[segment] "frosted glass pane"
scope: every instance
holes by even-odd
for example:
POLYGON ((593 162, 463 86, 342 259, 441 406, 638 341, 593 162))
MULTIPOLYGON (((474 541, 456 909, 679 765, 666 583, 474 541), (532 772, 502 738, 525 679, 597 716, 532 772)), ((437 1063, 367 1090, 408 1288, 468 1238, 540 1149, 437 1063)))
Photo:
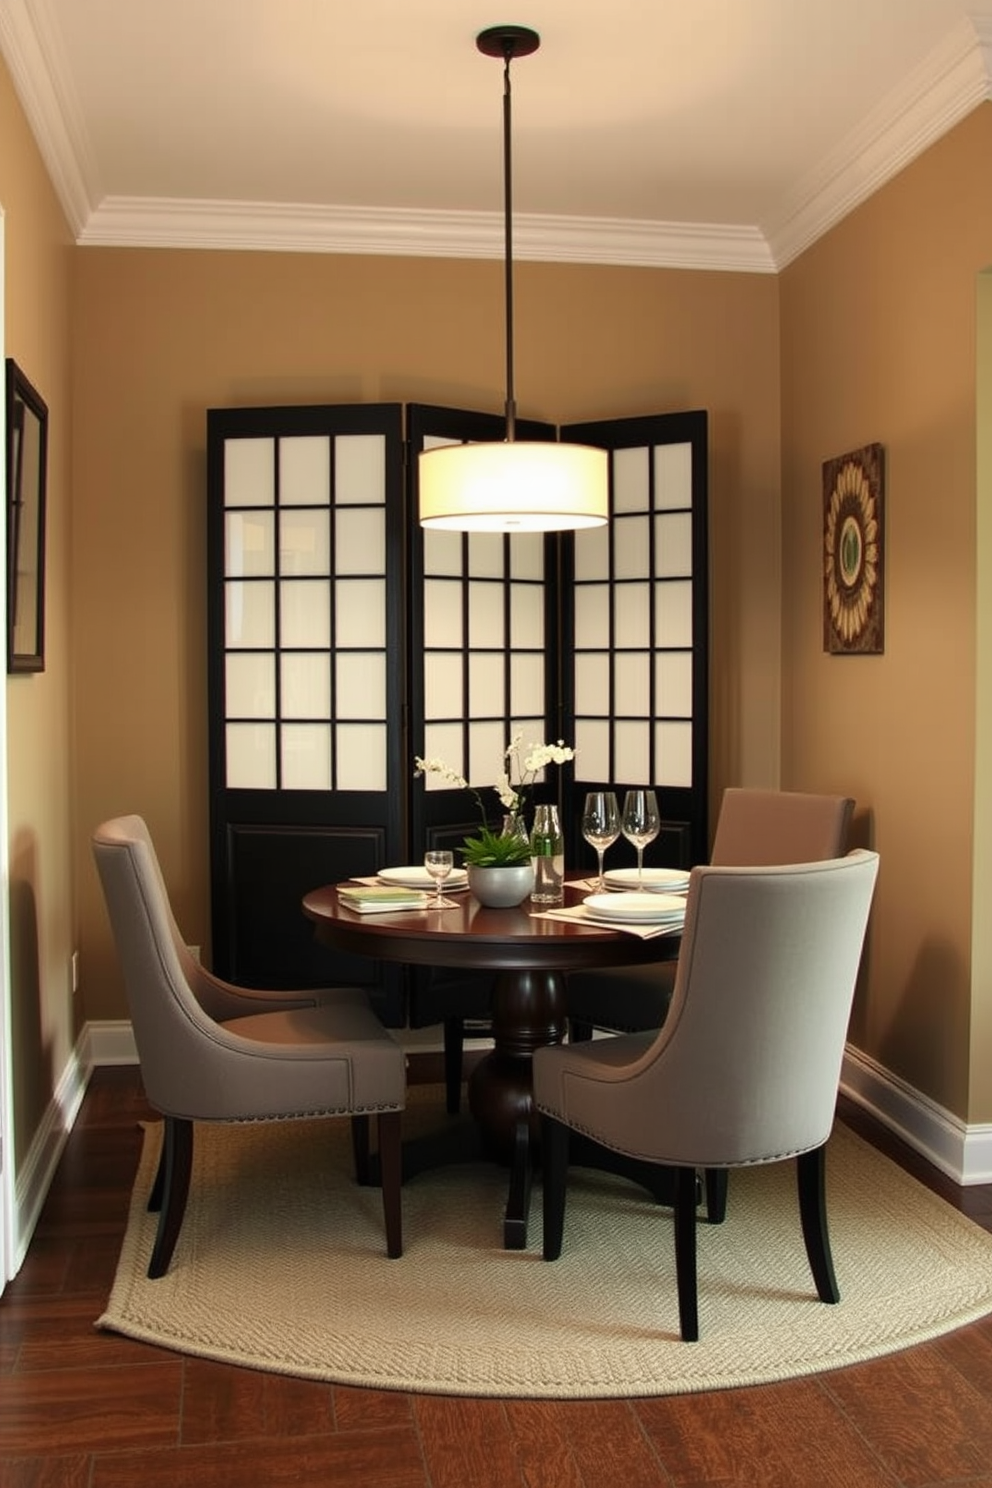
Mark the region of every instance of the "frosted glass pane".
POLYGON ((468 587, 469 609, 469 643, 471 647, 504 647, 504 615, 503 606, 504 590, 502 585, 484 582, 470 582, 468 587))
POLYGON ((690 648, 692 644, 692 589, 691 582, 672 581, 655 585, 655 604, 656 646, 690 648))
POLYGON ((281 730, 282 766, 282 788, 288 790, 329 790, 331 786, 331 730, 329 724, 285 724, 281 730))
POLYGON ((612 457, 613 473, 613 513, 627 511, 645 511, 649 509, 650 501, 649 474, 649 451, 648 446, 615 450, 612 457))
POLYGON ((387 787, 386 751, 387 735, 385 725, 341 725, 336 731, 337 758, 336 771, 336 787, 343 791, 385 791, 387 787))
POLYGON ((606 781, 611 779, 609 746, 610 738, 610 725, 605 721, 577 719, 575 745, 576 752, 575 769, 576 783, 606 781))
POLYGON ((615 726, 615 736, 616 779, 638 785, 649 783, 649 759, 650 727, 648 723, 619 721, 615 726))
POLYGON ((386 462, 386 441, 384 435, 368 434, 364 435, 338 435, 334 439, 335 463, 335 499, 337 504, 383 504, 385 500, 386 462))
POLYGON ((654 452, 655 476, 655 509, 690 508, 692 503, 692 446, 688 443, 655 446, 654 452))
POLYGON ((269 576, 274 574, 274 513, 258 511, 250 513, 228 512, 225 517, 225 576, 232 577, 269 576))
POLYGON ((275 497, 274 476, 274 441, 270 438, 228 438, 224 444, 224 506, 273 506, 275 497))
MULTIPOLYGON (((425 737, 423 757, 427 759, 441 759, 454 773, 465 776, 465 766, 462 750, 463 737, 461 723, 432 724, 428 723, 425 727, 425 737)), ((437 775, 426 775, 424 779, 428 790, 453 789, 437 775)))
POLYGON ((650 570, 649 518, 637 516, 619 519, 614 522, 614 576, 619 579, 648 578, 650 570))
POLYGON ((386 570, 385 521, 385 508, 374 509, 338 510, 335 514, 335 570, 337 574, 384 574, 386 570))
POLYGON ((655 576, 660 577, 688 577, 692 575, 692 519, 690 513, 680 513, 655 517, 655 576))
POLYGON ((462 653, 427 652, 424 659, 425 719, 448 718, 460 718, 464 713, 462 653))
POLYGON ((462 586, 460 582, 439 579, 424 581, 424 640, 426 648, 460 648, 463 644, 462 608, 462 586))
POLYGON ((660 722, 656 726, 656 755, 658 783, 663 786, 692 788, 692 724, 660 722))
POLYGON ((258 581, 246 583, 236 581, 225 584, 225 643, 228 648, 272 648, 275 641, 275 614, 274 607, 275 585, 270 581, 258 581))
POLYGON ((610 716, 610 657, 604 653, 576 655, 574 672, 575 686, 575 711, 577 715, 610 716))
POLYGON ((609 614, 610 589, 604 585, 584 585, 575 589, 575 644, 577 649, 608 648, 610 641, 609 614))
POLYGON ((338 647, 382 650, 386 649, 386 586, 382 580, 341 579, 337 581, 334 587, 336 639, 338 647))
POLYGON ((281 711, 284 718, 328 719, 331 711, 330 694, 330 658, 327 652, 319 653, 283 653, 280 658, 281 680, 281 711))
POLYGON ((662 652, 655 655, 656 681, 656 700, 658 714, 685 718, 692 717, 692 658, 689 652, 662 652))
POLYGON ((273 654, 250 653, 228 653, 225 659, 225 715, 229 718, 275 718, 275 667, 273 654))
POLYGON ((448 576, 459 576, 462 572, 463 539, 460 533, 426 528, 423 532, 424 546, 424 570, 425 576, 443 575, 448 576))
POLYGON ((513 648, 544 647, 544 589, 531 584, 512 584, 510 591, 510 643, 513 648))
POLYGON ((606 525, 576 532, 574 540, 574 552, 575 576, 577 580, 604 580, 610 577, 610 549, 609 545, 610 527, 606 525))
POLYGON ((615 710, 616 714, 647 718, 650 713, 650 656, 646 653, 618 653, 615 658, 615 710))
POLYGON ((280 439, 279 450, 280 474, 280 502, 281 506, 302 505, 327 506, 331 500, 330 479, 330 439, 326 436, 286 436, 280 439))
POLYGON ((468 540, 468 560, 467 571, 470 576, 479 577, 502 578, 504 574, 504 547, 502 535, 494 533, 470 534, 468 540))
POLYGON ((226 786, 231 789, 276 789, 276 729, 274 724, 233 723, 226 726, 226 786))
POLYGON ((329 513, 325 510, 280 511, 280 571, 283 576, 328 575, 330 571, 329 540, 329 513))
POLYGON ((336 660, 336 715, 342 719, 386 720, 386 657, 384 652, 376 653, 340 653, 336 660))
POLYGON ((615 643, 618 648, 647 648, 650 643, 649 612, 650 587, 646 584, 627 584, 614 589, 615 618, 615 643))
POLYGON ((474 717, 486 715, 503 714, 505 710, 505 698, 504 659, 502 655, 482 655, 472 653, 469 658, 469 716, 474 717))
MULTIPOLYGON (((494 783, 497 777, 505 767, 503 756, 510 741, 501 722, 471 723, 469 730, 469 780, 472 785, 483 790, 494 783)), ((491 821, 500 819, 502 809, 496 794, 483 794, 484 805, 491 821)))
POLYGON ((281 646, 293 649, 311 647, 327 650, 330 646, 330 585, 324 580, 285 580, 280 585, 280 628, 281 646))
POLYGON ((544 704, 545 671, 543 654, 512 654, 510 663, 511 683, 510 710, 514 717, 539 714, 544 704))
POLYGON ((544 537, 539 534, 518 534, 510 537, 510 573, 512 578, 541 580, 544 576, 544 537))

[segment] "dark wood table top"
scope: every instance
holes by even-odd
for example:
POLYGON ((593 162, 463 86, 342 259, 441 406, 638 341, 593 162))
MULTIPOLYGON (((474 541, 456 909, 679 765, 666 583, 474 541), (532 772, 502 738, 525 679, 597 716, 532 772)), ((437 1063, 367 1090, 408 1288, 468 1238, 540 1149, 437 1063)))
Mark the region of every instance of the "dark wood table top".
MULTIPOLYGON (((518 908, 498 909, 482 907, 469 892, 447 895, 454 908, 360 914, 340 903, 335 884, 311 890, 303 900, 303 912, 313 921, 318 938, 338 949, 374 958, 422 965, 501 970, 557 969, 647 963, 677 958, 681 936, 672 934, 646 938, 607 927, 537 917, 539 911, 526 900, 518 908)), ((566 884, 565 905, 580 903, 589 891, 566 884)))

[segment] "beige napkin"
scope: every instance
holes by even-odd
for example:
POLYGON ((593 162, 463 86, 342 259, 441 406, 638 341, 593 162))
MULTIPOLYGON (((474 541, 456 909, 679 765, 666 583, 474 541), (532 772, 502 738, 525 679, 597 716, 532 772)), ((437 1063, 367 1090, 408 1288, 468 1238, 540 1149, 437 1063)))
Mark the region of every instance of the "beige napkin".
POLYGON ((665 935, 681 934, 684 924, 681 919, 675 922, 638 924, 625 921, 605 921, 588 916, 583 905, 532 913, 531 917, 562 920, 567 922, 585 924, 591 927, 610 929, 635 935, 642 939, 653 938, 665 935))

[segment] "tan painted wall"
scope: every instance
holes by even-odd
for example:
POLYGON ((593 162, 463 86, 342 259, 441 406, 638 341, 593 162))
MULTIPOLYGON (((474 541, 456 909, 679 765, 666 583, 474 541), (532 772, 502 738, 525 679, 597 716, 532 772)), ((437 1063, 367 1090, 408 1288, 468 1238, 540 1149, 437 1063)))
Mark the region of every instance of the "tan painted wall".
POLYGON ((9 819, 13 1085, 15 1165, 21 1163, 72 1049, 74 1027, 69 968, 75 928, 71 832, 71 780, 69 580, 71 525, 69 453, 70 431, 68 343, 70 235, 5 70, 0 67, 0 201, 5 217, 5 294, 6 354, 13 357, 49 405, 46 669, 42 674, 6 677, 9 819))
MULTIPOLYGON (((311 256, 83 249, 75 258, 74 368, 76 531, 74 557, 77 675, 77 840, 81 903, 83 998, 88 1018, 123 1016, 124 1002, 85 836, 100 819, 126 809, 145 814, 158 841, 185 935, 202 945, 208 928, 204 561, 205 411, 209 406, 327 401, 423 401, 499 411, 503 385, 502 270, 496 263, 311 256)), ((779 765, 778 515, 779 415, 777 287, 773 278, 524 264, 516 276, 516 379, 520 414, 563 420, 705 407, 710 411, 714 638, 714 782, 776 783, 779 765)))
POLYGON ((976 556, 976 282, 992 260, 992 105, 984 105, 781 274, 783 425, 783 783, 847 789, 870 814, 871 837, 883 857, 870 938, 870 976, 854 1012, 853 1041, 868 1055, 961 1117, 977 1123, 992 1121, 992 1047, 976 1060, 970 1047, 973 994, 987 1006, 990 989, 971 987, 972 867, 975 784, 976 556), (834 657, 822 651, 822 461, 872 441, 885 445, 887 466, 886 628, 884 657, 834 657))

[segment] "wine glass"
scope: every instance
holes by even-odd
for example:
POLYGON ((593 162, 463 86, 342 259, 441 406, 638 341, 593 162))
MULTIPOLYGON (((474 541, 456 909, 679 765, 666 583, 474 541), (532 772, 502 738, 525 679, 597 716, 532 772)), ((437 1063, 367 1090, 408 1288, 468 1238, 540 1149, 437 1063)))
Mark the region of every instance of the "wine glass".
POLYGON ((603 893, 605 889, 604 866, 604 851, 617 840, 621 833, 620 815, 616 796, 613 791, 595 791, 586 793, 582 818, 582 831, 584 839, 596 850, 598 858, 598 892, 603 893))
POLYGON ((638 863, 638 890, 643 891, 643 848, 658 836, 660 829, 660 817, 655 792, 649 789, 633 789, 626 792, 622 820, 622 834, 636 847, 638 863))
POLYGON ((454 862, 454 853, 450 850, 432 849, 425 853, 424 865, 428 874, 435 880, 435 896, 428 907, 439 909, 444 907, 445 902, 442 896, 442 887, 444 881, 452 870, 454 862))

